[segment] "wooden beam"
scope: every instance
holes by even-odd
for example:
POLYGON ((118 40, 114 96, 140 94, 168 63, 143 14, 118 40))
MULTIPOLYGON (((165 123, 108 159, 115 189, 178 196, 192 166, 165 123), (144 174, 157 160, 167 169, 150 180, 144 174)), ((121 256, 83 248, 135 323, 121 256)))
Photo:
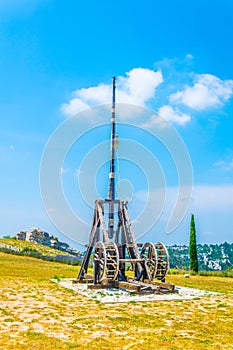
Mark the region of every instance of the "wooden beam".
POLYGON ((115 286, 118 288, 126 289, 127 291, 130 290, 128 291, 133 291, 138 294, 141 292, 141 286, 139 285, 137 285, 131 282, 117 281, 115 281, 115 286))
POLYGON ((146 284, 149 284, 160 287, 160 288, 169 290, 170 292, 174 292, 175 288, 175 286, 176 285, 165 282, 153 281, 148 280, 144 280, 145 285, 146 284))
POLYGON ((113 284, 95 284, 91 283, 87 285, 87 288, 93 290, 102 289, 113 288, 113 284))
POLYGON ((74 284, 81 283, 82 284, 93 283, 93 276, 91 279, 87 278, 84 278, 79 280, 77 279, 78 280, 73 280, 72 283, 74 284))

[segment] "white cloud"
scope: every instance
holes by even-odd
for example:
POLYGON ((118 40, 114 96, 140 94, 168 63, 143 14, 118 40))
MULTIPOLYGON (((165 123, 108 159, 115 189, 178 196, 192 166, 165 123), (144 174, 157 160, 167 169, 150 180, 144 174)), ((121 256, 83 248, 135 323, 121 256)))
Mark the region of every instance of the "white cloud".
POLYGON ((232 158, 229 162, 227 161, 221 160, 223 161, 219 161, 215 163, 214 162, 214 166, 215 166, 219 168, 224 171, 229 171, 233 170, 233 160, 232 158))
MULTIPOLYGON (((162 189, 153 190, 149 193, 146 191, 141 191, 135 194, 133 199, 132 204, 144 208, 143 217, 144 220, 135 220, 131 217, 134 231, 139 237, 145 230, 145 223, 150 222, 152 217, 154 220, 154 225, 151 231, 151 235, 146 240, 158 240, 158 235, 168 233, 168 226, 170 223, 172 213, 176 207, 181 219, 180 223, 174 231, 169 231, 173 233, 173 238, 169 237, 170 242, 179 239, 183 242, 189 235, 189 230, 190 212, 195 214, 198 226, 198 234, 205 243, 207 240, 203 232, 212 232, 208 240, 215 239, 218 235, 220 241, 224 240, 233 228, 232 220, 228 220, 231 216, 233 208, 233 186, 215 185, 195 185, 192 189, 186 186, 182 187, 177 186, 171 187, 166 187, 166 197, 162 197, 162 189), (183 193, 177 202, 179 190, 183 193), (151 198, 149 206, 148 199, 148 194, 151 198), (187 194, 191 194, 191 198, 187 194), (162 212, 158 211, 162 208, 162 212), (183 206, 185 202, 187 205, 183 206)), ((162 241, 166 240, 165 234, 161 239, 162 241)), ((129 210, 131 214, 132 208, 130 203, 129 210)))
POLYGON ((187 54, 186 57, 186 59, 191 60, 195 59, 194 58, 192 54, 187 54))
POLYGON ((169 105, 164 105, 166 106, 161 107, 158 112, 159 116, 166 119, 168 121, 173 122, 180 125, 183 125, 190 121, 190 116, 181 112, 180 110, 176 109, 175 109, 169 105))
MULTIPOLYGON (((176 124, 182 126, 186 125, 192 118, 189 114, 182 111, 177 105, 181 104, 196 110, 203 110, 208 108, 221 106, 225 102, 233 95, 233 80, 223 80, 211 74, 195 74, 193 85, 184 87, 184 89, 170 95, 169 98, 169 103, 161 106, 151 117, 151 114, 145 123, 142 119, 139 123, 142 127, 152 128, 156 126, 164 127, 168 127, 170 123, 176 124)), ((116 99, 117 103, 126 103, 132 106, 137 106, 146 107, 147 103, 155 97, 156 88, 163 82, 163 76, 161 70, 155 71, 144 68, 134 68, 124 76, 117 76, 117 82, 116 99)), ((106 104, 110 106, 112 97, 112 88, 111 84, 102 84, 96 86, 79 89, 73 92, 73 97, 66 103, 61 106, 62 112, 68 116, 72 116, 81 111, 86 110, 93 106, 106 104)), ((122 114, 120 113, 122 119, 127 119, 137 114, 135 110, 125 110, 122 114)), ((186 57, 187 60, 192 60, 193 56, 189 53, 186 57)))
MULTIPOLYGON (((176 186, 172 187, 166 187, 166 202, 164 208, 167 215, 171 211, 171 207, 175 205, 177 196, 180 188, 185 193, 192 193, 190 207, 195 212, 196 210, 201 211, 201 210, 210 211, 214 210, 221 211, 227 208, 233 209, 233 185, 197 185, 193 187, 192 191, 186 186, 180 187, 176 186)), ((137 200, 144 202, 146 202, 148 197, 148 191, 140 191, 135 194, 137 200)), ((160 195, 161 189, 150 191, 150 195, 156 203, 160 195)), ((180 202, 189 200, 188 198, 184 197, 180 199, 180 202)), ((154 205, 149 209, 153 209, 156 207, 154 205)), ((165 218, 168 219, 168 217, 165 218)))
MULTIPOLYGON (((136 68, 126 73, 126 77, 117 77, 117 103, 125 103, 145 106, 145 103, 155 95, 155 90, 163 81, 163 79, 161 71, 155 71, 143 68, 136 68)), ((101 84, 97 86, 88 88, 84 88, 77 90, 73 93, 74 97, 69 102, 62 105, 61 109, 64 114, 71 116, 79 112, 92 106, 100 104, 111 103, 111 84, 101 84)))
POLYGON ((204 211, 214 211, 219 212, 227 210, 233 210, 233 186, 227 185, 209 185, 204 186, 199 186, 195 186, 194 189, 192 199, 192 205, 191 205, 194 210, 198 210, 199 212, 204 211))
POLYGON ((227 101, 233 94, 233 80, 222 80, 214 75, 208 74, 201 74, 195 76, 195 81, 193 86, 188 86, 183 90, 170 95, 170 103, 175 103, 182 104, 189 107, 197 110, 201 110, 212 107, 216 107, 227 101))
MULTIPOLYGON (((189 211, 202 214, 207 213, 219 212, 219 213, 227 211, 231 212, 233 209, 233 186, 227 185, 196 185, 191 189, 186 186, 180 187, 176 186, 172 187, 166 187, 166 196, 165 200, 163 204, 163 210, 160 219, 165 222, 168 222, 175 205, 179 205, 182 209, 184 200, 188 203, 190 199, 189 211), (192 193, 191 198, 185 196, 181 197, 178 203, 176 203, 177 198, 179 189, 184 193, 192 193)), ((161 208, 161 204, 159 201, 162 195, 162 189, 150 191, 151 201, 152 206, 148 206, 148 191, 141 191, 135 194, 134 201, 141 201, 146 209, 146 213, 148 216, 148 220, 151 215, 156 215, 152 212, 157 208, 161 208)))
POLYGON ((101 84, 96 87, 84 88, 83 88, 75 92, 76 96, 87 103, 91 105, 92 104, 100 104, 109 103, 109 101, 111 101, 111 85, 101 84))
POLYGON ((163 81, 161 70, 156 72, 149 69, 140 68, 136 68, 130 71, 131 72, 126 73, 127 77, 119 77, 119 83, 118 90, 119 88, 118 97, 120 103, 127 103, 134 104, 142 106, 145 106, 145 102, 154 97, 155 91, 158 85, 160 85, 163 81))
POLYGON ((69 101, 69 102, 62 105, 61 107, 61 111, 65 114, 69 116, 73 116, 74 115, 80 111, 87 109, 90 107, 87 103, 83 102, 80 98, 74 98, 69 101))
POLYGON ((167 123, 170 122, 183 126, 184 125, 191 120, 190 116, 186 114, 181 112, 178 108, 174 109, 171 105, 166 105, 159 108, 157 116, 156 113, 152 115, 150 120, 147 122, 142 124, 141 126, 143 127, 152 128, 155 126, 166 127, 170 124, 167 123))
POLYGON ((69 169, 67 168, 62 167, 60 170, 61 175, 62 174, 65 174, 69 172, 69 169))

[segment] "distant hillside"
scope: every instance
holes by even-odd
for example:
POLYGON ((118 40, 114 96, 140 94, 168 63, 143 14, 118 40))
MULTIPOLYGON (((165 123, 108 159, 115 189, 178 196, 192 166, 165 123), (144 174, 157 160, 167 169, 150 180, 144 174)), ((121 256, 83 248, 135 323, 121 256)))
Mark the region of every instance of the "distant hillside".
MULTIPOLYGON (((206 271, 222 271, 230 268, 231 270, 233 267, 233 243, 228 243, 226 242, 220 245, 216 244, 212 244, 208 245, 207 244, 201 245, 197 245, 198 255, 199 270, 206 271)), ((186 246, 182 246, 174 245, 168 247, 167 246, 170 258, 170 268, 189 268, 189 248, 186 246)))
POLYGON ((7 248, 14 247, 16 251, 18 251, 28 249, 35 250, 43 255, 52 256, 60 255, 69 256, 70 254, 63 252, 61 253, 61 251, 51 247, 33 242, 30 242, 21 240, 17 240, 13 238, 0 238, 0 248, 7 248))
POLYGON ((74 255, 67 252, 61 251, 57 249, 35 242, 24 241, 22 240, 18 240, 14 238, 0 238, 0 252, 17 255, 31 257, 44 260, 64 263, 72 265, 80 265, 82 258, 81 253, 77 255, 77 254, 74 255))
MULTIPOLYGON (((208 244, 201 245, 197 245, 198 255, 199 271, 223 271, 229 269, 233 269, 233 243, 226 243, 226 242, 220 245, 216 244, 206 245, 208 244)), ((17 240, 14 238, 0 238, 0 250, 4 248, 13 249, 17 251, 35 251, 44 256, 55 257, 69 257, 72 255, 70 253, 63 251, 62 253, 61 251, 46 245, 40 244, 36 242, 31 242, 23 240, 17 240)), ((174 245, 167 247, 170 259, 170 268, 189 269, 189 250, 188 246, 182 245, 174 245)), ((80 260, 84 253, 80 253, 77 255, 80 262, 80 260)))

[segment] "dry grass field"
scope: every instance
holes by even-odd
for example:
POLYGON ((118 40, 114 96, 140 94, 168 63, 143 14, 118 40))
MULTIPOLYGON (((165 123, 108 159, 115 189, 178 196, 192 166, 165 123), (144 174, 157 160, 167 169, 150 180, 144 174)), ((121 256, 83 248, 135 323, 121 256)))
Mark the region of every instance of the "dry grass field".
POLYGON ((16 349, 31 349, 35 350, 60 349, 168 349, 233 349, 232 340, 233 314, 233 279, 229 278, 192 276, 187 280, 181 275, 170 275, 167 280, 172 283, 214 291, 221 292, 221 295, 182 301, 162 301, 137 303, 107 304, 102 304, 86 298, 51 282, 49 278, 60 277, 77 277, 78 268, 58 263, 48 262, 31 258, 11 255, 0 253, 0 350, 16 349))

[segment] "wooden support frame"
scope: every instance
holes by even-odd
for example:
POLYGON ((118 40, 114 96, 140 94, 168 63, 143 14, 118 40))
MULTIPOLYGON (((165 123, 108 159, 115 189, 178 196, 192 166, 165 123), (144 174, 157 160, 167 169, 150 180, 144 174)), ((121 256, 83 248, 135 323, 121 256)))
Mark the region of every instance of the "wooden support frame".
MULTIPOLYGON (((118 269, 124 279, 125 277, 125 265, 127 262, 131 263, 134 267, 135 276, 142 271, 143 265, 143 259, 141 259, 137 244, 135 240, 134 235, 128 213, 127 206, 127 201, 113 200, 97 200, 95 203, 95 207, 93 220, 90 235, 89 242, 87 246, 87 250, 82 263, 79 273, 78 277, 78 281, 82 281, 85 277, 90 261, 94 246, 100 241, 106 243, 110 241, 107 230, 104 217, 105 209, 104 207, 114 207, 114 213, 117 218, 117 228, 113 238, 116 245, 118 249, 119 259, 120 263, 118 269), (129 259, 126 259, 126 253, 128 253, 129 259)), ((98 283, 97 279, 95 283, 98 283)), ((111 234, 112 237, 112 231, 111 234)))

